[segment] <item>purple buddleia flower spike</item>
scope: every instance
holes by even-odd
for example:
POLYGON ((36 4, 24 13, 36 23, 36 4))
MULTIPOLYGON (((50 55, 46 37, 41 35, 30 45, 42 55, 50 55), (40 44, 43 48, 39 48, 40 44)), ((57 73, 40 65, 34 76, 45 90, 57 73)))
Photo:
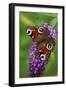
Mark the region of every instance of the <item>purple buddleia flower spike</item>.
MULTIPOLYGON (((37 41, 33 40, 32 43, 31 47, 29 51, 29 66, 30 76, 33 77, 37 77, 41 76, 42 72, 45 70, 46 66, 47 65, 49 61, 49 57, 50 57, 52 51, 49 51, 47 54, 45 59, 43 60, 41 60, 40 53, 38 47, 37 41)), ((42 26, 43 28, 48 30, 49 31, 49 35, 46 37, 52 37, 54 40, 55 41, 57 37, 57 30, 54 29, 50 24, 46 23, 45 22, 42 26)))

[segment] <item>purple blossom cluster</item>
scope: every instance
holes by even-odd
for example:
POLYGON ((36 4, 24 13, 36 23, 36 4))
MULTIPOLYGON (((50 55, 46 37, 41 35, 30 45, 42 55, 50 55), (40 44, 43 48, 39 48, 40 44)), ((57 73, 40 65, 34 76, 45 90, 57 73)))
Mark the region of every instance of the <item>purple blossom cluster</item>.
POLYGON ((50 52, 48 55, 46 59, 47 60, 42 61, 40 57, 40 54, 38 50, 37 42, 33 41, 32 44, 31 48, 30 48, 29 61, 30 59, 29 64, 30 76, 32 77, 36 77, 40 76, 43 71, 44 70, 47 63, 48 63, 48 59, 50 55, 50 52))
MULTIPOLYGON (((45 71, 46 66, 48 63, 48 62, 51 52, 48 52, 48 53, 45 60, 41 60, 40 55, 39 49, 38 48, 37 41, 32 41, 32 43, 29 53, 29 64, 30 76, 32 77, 36 77, 40 76, 43 71, 44 69, 45 71)), ((50 24, 46 23, 45 23, 41 26, 44 28, 48 30, 49 32, 49 36, 51 36, 55 41, 57 37, 57 32, 50 24)))
POLYGON ((54 39, 56 40, 57 36, 57 30, 56 30, 48 23, 44 23, 43 26, 43 28, 45 28, 50 32, 50 36, 54 39))

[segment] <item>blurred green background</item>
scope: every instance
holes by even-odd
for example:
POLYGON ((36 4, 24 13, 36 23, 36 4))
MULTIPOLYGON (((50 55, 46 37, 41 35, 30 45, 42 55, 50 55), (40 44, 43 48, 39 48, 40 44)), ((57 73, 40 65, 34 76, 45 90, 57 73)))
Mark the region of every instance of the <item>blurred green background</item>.
MULTIPOLYGON (((34 27, 32 26, 37 27, 38 27, 42 25, 42 24, 46 22, 49 23, 57 30, 58 22, 58 18, 57 20, 58 14, 56 13, 45 13, 41 12, 43 13, 39 12, 19 12, 19 35, 20 33, 19 38, 19 78, 30 77, 29 66, 29 49, 31 45, 32 41, 32 40, 26 33, 27 26, 28 27, 34 27)), ((56 76, 58 73, 58 63, 57 54, 58 50, 57 52, 58 43, 56 40, 56 45, 54 50, 51 54, 50 58, 48 59, 50 59, 48 64, 47 65, 45 70, 42 74, 42 76, 56 76)))

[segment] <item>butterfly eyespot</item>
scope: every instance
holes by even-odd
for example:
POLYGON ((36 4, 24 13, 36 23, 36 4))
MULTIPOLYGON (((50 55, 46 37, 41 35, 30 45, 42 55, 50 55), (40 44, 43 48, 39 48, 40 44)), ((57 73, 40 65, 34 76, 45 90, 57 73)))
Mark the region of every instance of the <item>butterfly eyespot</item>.
POLYGON ((32 30, 29 28, 28 28, 26 33, 29 35, 31 35, 32 34, 32 30))
POLYGON ((46 55, 45 54, 41 54, 40 56, 41 60, 45 60, 46 59, 46 55))
POLYGON ((52 43, 48 43, 46 47, 48 50, 52 50, 53 48, 53 44, 52 43))
POLYGON ((40 27, 39 26, 38 31, 41 35, 44 31, 44 28, 43 27, 40 27))

